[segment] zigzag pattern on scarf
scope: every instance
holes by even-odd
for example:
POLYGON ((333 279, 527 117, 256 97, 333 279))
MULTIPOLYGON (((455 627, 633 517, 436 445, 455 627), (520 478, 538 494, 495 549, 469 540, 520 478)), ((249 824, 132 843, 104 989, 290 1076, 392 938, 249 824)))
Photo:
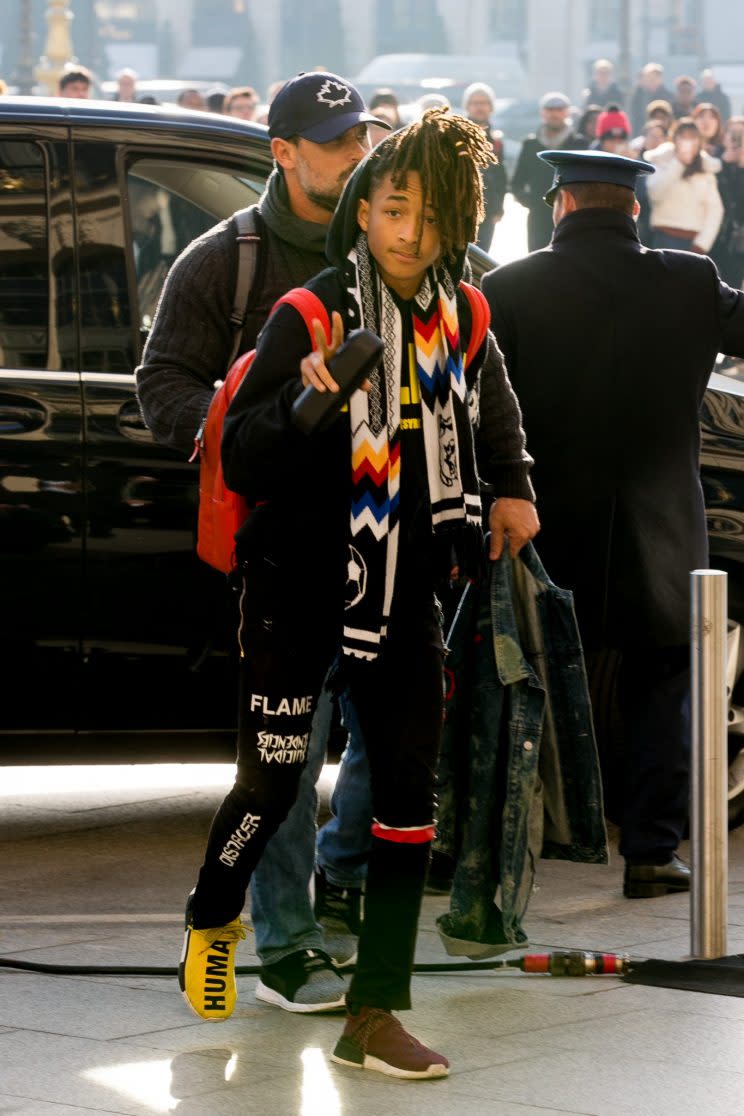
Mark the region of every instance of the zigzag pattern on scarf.
POLYGON ((413 312, 413 323, 418 375, 422 388, 422 400, 429 409, 433 410, 435 400, 444 407, 451 389, 462 400, 466 389, 463 363, 460 348, 460 335, 457 312, 456 300, 443 297, 420 316, 413 312))
POLYGON ((443 347, 437 306, 436 302, 430 310, 428 318, 412 313, 413 322, 417 372, 421 387, 422 403, 432 412, 436 400, 443 406, 450 393, 450 375, 446 365, 446 357, 443 347))
POLYGON ((456 298, 454 294, 450 297, 442 294, 438 308, 442 332, 447 351, 446 367, 452 389, 461 400, 465 399, 466 385, 461 348, 461 342, 456 298))
POLYGON ((375 439, 367 429, 364 441, 357 441, 360 431, 356 431, 352 456, 352 470, 353 492, 351 511, 351 526, 352 536, 357 536, 366 525, 377 540, 384 537, 397 521, 399 508, 400 446, 399 438, 390 444, 384 432, 375 439))
POLYGON ((456 286, 445 266, 424 276, 411 308, 400 308, 388 287, 381 280, 370 254, 365 234, 361 231, 348 257, 347 294, 363 325, 380 334, 385 345, 382 362, 370 377, 372 392, 355 392, 350 399, 352 476, 351 495, 351 533, 354 540, 355 563, 365 569, 365 577, 354 580, 346 609, 342 653, 372 660, 379 654, 387 634, 387 623, 394 591, 400 532, 401 405, 402 371, 408 356, 406 337, 409 319, 413 324, 421 413, 421 428, 434 530, 470 523, 479 527, 479 501, 467 413, 460 414, 467 395, 458 323, 456 286), (459 439, 466 438, 461 459, 459 439))

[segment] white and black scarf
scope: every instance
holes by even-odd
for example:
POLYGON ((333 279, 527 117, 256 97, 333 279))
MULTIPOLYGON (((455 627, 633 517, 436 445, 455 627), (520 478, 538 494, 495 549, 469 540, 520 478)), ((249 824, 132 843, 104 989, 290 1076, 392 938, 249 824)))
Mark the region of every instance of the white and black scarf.
MULTIPOLYGON (((350 399, 352 475, 351 535, 343 645, 344 654, 375 660, 386 636, 394 586, 399 540, 401 445, 400 420, 401 371, 404 357, 404 332, 400 309, 385 284, 380 280, 363 232, 348 255, 348 296, 355 305, 361 325, 380 335, 385 345, 382 362, 371 376, 371 392, 356 391, 350 399)), ((416 364, 420 388, 423 435, 434 534, 464 525, 481 527, 481 506, 475 464, 458 318, 455 285, 447 269, 441 265, 427 274, 414 300, 412 309, 416 364)))

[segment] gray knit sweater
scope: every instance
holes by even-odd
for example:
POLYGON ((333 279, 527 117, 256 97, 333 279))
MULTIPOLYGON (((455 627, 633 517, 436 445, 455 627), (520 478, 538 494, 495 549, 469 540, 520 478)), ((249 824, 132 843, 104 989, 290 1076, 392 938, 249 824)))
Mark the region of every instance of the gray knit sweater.
MULTIPOLYGON (((194 438, 212 398, 214 382, 224 377, 235 334, 229 320, 233 307, 238 261, 237 230, 232 218, 217 225, 190 244, 173 265, 166 280, 140 366, 136 370, 137 393, 145 422, 156 440, 189 455, 194 448, 194 438)), ((263 282, 245 324, 239 352, 250 351, 275 301, 293 287, 300 286, 328 265, 324 255, 282 239, 264 223, 262 233, 261 266, 263 282)))

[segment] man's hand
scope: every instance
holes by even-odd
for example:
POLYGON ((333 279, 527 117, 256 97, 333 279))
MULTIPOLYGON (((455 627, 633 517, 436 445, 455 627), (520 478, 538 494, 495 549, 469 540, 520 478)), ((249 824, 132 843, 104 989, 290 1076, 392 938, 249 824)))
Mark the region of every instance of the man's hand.
POLYGON ((509 551, 512 557, 516 557, 522 547, 538 533, 540 525, 535 506, 529 500, 500 497, 493 501, 489 514, 490 544, 489 558, 496 561, 502 554, 505 538, 508 537, 509 551))

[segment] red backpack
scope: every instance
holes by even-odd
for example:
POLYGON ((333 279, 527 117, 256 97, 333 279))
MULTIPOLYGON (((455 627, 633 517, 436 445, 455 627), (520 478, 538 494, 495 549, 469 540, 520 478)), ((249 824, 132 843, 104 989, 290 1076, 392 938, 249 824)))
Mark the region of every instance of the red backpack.
MULTIPOLYGON (((197 552, 201 560, 228 575, 235 567, 235 535, 250 513, 250 507, 241 496, 231 491, 225 484, 221 461, 221 442, 225 415, 255 356, 255 348, 235 360, 212 399, 205 422, 197 438, 200 465, 197 552)), ((295 287, 276 302, 271 313, 284 303, 294 306, 302 316, 308 330, 312 350, 317 345, 312 330, 312 319, 319 319, 329 342, 331 335, 330 320, 324 304, 310 290, 295 287)), ((466 283, 460 283, 470 305, 472 323, 465 361, 466 366, 481 347, 490 323, 490 311, 486 300, 480 291, 466 283)))
MULTIPOLYGON (((212 399, 198 442, 200 467, 199 488, 199 506, 197 536, 197 553, 202 560, 228 575, 235 567, 235 534, 249 514, 250 507, 241 496, 231 491, 225 484, 221 460, 221 442, 225 415, 255 356, 255 348, 236 359, 212 399)), ((312 329, 312 319, 319 319, 330 342, 331 332, 330 322, 326 308, 317 296, 305 288, 294 288, 276 302, 271 313, 284 303, 294 306, 302 316, 308 330, 311 352, 317 345, 312 329)))

